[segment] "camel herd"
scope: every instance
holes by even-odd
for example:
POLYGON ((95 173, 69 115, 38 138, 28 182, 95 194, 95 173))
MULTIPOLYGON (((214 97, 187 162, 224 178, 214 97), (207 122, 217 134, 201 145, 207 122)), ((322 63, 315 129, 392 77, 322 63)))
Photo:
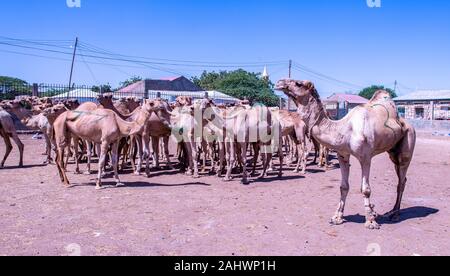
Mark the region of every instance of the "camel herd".
POLYGON ((179 160, 181 170, 195 178, 200 176, 199 171, 206 172, 209 160, 210 171, 225 181, 231 181, 233 169, 240 169, 242 184, 248 184, 250 176, 256 175, 257 164, 261 162, 262 166, 259 178, 266 177, 268 171, 274 171, 274 157, 278 158, 278 177, 282 177, 284 165, 294 164, 296 173, 305 173, 311 144, 321 166, 327 166, 329 151, 337 153, 342 174, 341 197, 338 208, 330 223, 338 225, 344 223, 344 210, 349 188, 350 156, 354 156, 361 164, 362 172, 361 188, 366 214, 366 228, 378 230, 377 215, 371 202, 370 173, 371 161, 374 156, 387 152, 395 166, 398 177, 398 197, 392 212, 386 214, 393 220, 398 219, 402 197, 406 183, 406 175, 413 156, 416 138, 414 129, 405 121, 398 117, 395 105, 386 91, 378 91, 369 103, 355 108, 341 121, 334 121, 329 118, 313 83, 288 79, 277 82, 276 88, 291 98, 298 106, 298 112, 290 112, 242 101, 232 106, 216 105, 213 100, 206 98, 198 100, 183 96, 177 98, 173 104, 159 98, 140 101, 134 98, 126 98, 115 102, 112 95, 100 95, 96 104, 91 102, 80 104, 76 101, 53 102, 49 99, 27 97, 13 101, 0 102, 0 134, 6 143, 6 152, 1 164, 1 169, 12 150, 11 138, 16 142, 20 152, 19 166, 23 166, 24 146, 17 134, 14 121, 19 120, 30 128, 39 129, 45 138, 45 163, 52 164, 52 148, 55 153, 55 163, 62 182, 66 185, 70 185, 66 169, 70 156, 75 161, 75 174, 81 173, 79 163, 84 156, 87 160, 86 174, 92 174, 91 163, 93 156, 98 156, 98 171, 96 188, 101 190, 105 169, 111 166, 117 186, 121 186, 119 171, 130 165, 136 175, 140 175, 145 162, 145 174, 150 177, 150 167, 159 168, 160 159, 165 158, 168 166, 173 168, 169 150, 169 140, 171 136, 178 146, 176 156, 179 160), (249 174, 248 165, 252 168, 249 174))

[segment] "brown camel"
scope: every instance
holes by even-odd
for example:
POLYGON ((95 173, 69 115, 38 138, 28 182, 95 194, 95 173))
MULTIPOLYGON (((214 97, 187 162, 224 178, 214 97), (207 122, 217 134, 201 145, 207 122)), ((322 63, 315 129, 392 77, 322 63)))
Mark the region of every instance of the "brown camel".
POLYGON ((24 146, 19 137, 18 136, 17 132, 12 116, 7 112, 0 107, 0 135, 4 140, 6 147, 5 155, 0 165, 0 169, 3 168, 5 163, 13 148, 10 139, 11 137, 17 145, 19 149, 20 154, 19 167, 23 167, 23 160, 24 146))
POLYGON ((108 150, 111 144, 112 152, 112 159, 114 170, 114 175, 118 186, 122 186, 118 174, 118 143, 120 139, 141 132, 148 120, 151 114, 158 108, 153 101, 145 100, 143 107, 139 117, 133 122, 127 122, 123 120, 113 111, 101 108, 98 108, 92 111, 82 111, 78 110, 72 111, 67 111, 57 118, 54 125, 54 130, 57 148, 57 165, 61 180, 67 187, 70 183, 64 170, 64 150, 69 144, 71 136, 77 139, 81 139, 101 145, 99 168, 96 189, 101 189, 101 180, 108 150))
POLYGON ((344 211, 346 200, 349 190, 349 183, 350 155, 356 157, 362 166, 362 181, 361 190, 363 194, 366 214, 366 221, 365 226, 369 229, 380 229, 376 221, 377 215, 370 200, 371 190, 369 182, 372 157, 387 152, 395 166, 398 177, 398 191, 397 200, 392 211, 387 214, 393 221, 398 219, 403 194, 406 184, 406 175, 413 156, 416 139, 416 134, 414 128, 401 118, 399 118, 396 108, 388 92, 380 90, 373 97, 368 104, 360 106, 351 111, 346 117, 339 121, 333 121, 328 118, 317 91, 313 83, 309 81, 298 81, 286 79, 278 82, 276 88, 282 91, 296 102, 299 113, 307 124, 311 134, 318 142, 330 149, 337 151, 342 173, 341 198, 337 212, 331 221, 332 224, 339 225, 344 223, 344 211))

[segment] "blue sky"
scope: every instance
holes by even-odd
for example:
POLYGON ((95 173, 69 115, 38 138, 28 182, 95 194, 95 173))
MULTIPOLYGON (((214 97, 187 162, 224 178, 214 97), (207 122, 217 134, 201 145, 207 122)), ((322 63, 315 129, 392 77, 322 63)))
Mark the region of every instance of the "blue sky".
MULTIPOLYGON (((0 36, 10 38, 72 41, 77 36, 84 42, 119 54, 166 59, 227 63, 261 63, 277 61, 276 65, 267 66, 273 81, 287 76, 288 60, 292 60, 315 71, 352 84, 348 85, 324 79, 294 68, 293 77, 299 79, 310 79, 315 81, 321 93, 356 91, 357 87, 373 84, 392 86, 396 79, 401 84, 399 91, 401 95, 412 89, 450 89, 450 0, 382 0, 382 8, 369 9, 365 0, 143 0, 81 0, 82 8, 68 8, 65 0, 5 0, 0 2, 0 36)), ((69 56, 0 44, 0 75, 17 76, 30 82, 67 83, 70 65, 69 56), (63 59, 57 60, 16 54, 23 53, 63 59)), ((114 85, 134 74, 152 78, 166 77, 182 73, 187 76, 200 75, 202 67, 164 65, 164 72, 136 64, 108 61, 116 66, 93 64, 103 61, 78 57, 75 67, 74 80, 76 84, 97 84, 109 82, 114 85)), ((70 42, 58 42, 63 51, 71 51, 70 42)), ((262 65, 245 69, 262 72, 262 65)))

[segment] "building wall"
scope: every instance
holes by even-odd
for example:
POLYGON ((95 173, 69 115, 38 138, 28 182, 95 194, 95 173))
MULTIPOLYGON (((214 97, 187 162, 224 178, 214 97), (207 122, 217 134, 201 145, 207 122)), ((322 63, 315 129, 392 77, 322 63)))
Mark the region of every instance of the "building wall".
POLYGON ((397 102, 396 104, 400 115, 406 119, 411 120, 415 119, 426 120, 450 120, 450 100, 448 101, 434 101, 436 102, 428 101, 421 101, 397 102))

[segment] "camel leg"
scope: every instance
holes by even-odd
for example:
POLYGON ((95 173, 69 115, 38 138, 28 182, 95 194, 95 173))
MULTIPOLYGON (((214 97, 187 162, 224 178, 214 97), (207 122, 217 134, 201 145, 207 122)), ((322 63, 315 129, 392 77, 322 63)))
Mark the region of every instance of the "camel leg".
POLYGON ((130 139, 129 150, 127 154, 131 164, 132 169, 135 171, 136 171, 136 166, 135 161, 133 157, 134 157, 134 152, 136 144, 136 136, 131 136, 130 139))
POLYGON ((259 147, 258 143, 253 143, 253 149, 254 153, 253 160, 253 168, 251 176, 252 175, 256 175, 256 169, 258 161, 260 151, 260 147, 259 147))
POLYGON ((283 165, 284 159, 283 161, 284 157, 283 150, 281 146, 278 147, 279 160, 280 164, 278 176, 280 179, 283 175, 283 165))
POLYGON ((169 148, 170 136, 167 136, 163 137, 164 154, 165 154, 167 165, 170 170, 173 170, 174 168, 171 162, 170 153, 169 148))
POLYGON ((345 155, 345 156, 338 154, 341 171, 342 178, 340 192, 341 190, 341 197, 339 205, 334 217, 331 220, 331 224, 338 225, 340 225, 344 223, 344 214, 345 206, 350 187, 349 184, 350 162, 350 155, 345 155))
POLYGON ((116 187, 120 187, 124 186, 121 182, 119 176, 118 170, 119 160, 119 142, 117 142, 112 145, 111 156, 112 154, 112 161, 114 173, 114 177, 116 181, 116 187))
POLYGON ((65 185, 66 187, 70 186, 70 182, 69 181, 66 173, 64 161, 64 157, 65 147, 58 147, 57 158, 57 166, 59 174, 60 174, 61 180, 65 185))
POLYGON ((218 142, 218 146, 219 162, 219 167, 216 173, 217 173, 217 177, 222 177, 222 173, 224 169, 225 163, 225 143, 221 142, 218 142))
POLYGON ((83 174, 87 175, 91 175, 92 173, 91 168, 92 156, 93 150, 92 152, 93 147, 92 143, 88 141, 86 141, 87 151, 87 171, 83 174))
POLYGON ((232 172, 233 166, 235 162, 235 152, 234 143, 232 142, 228 142, 226 143, 227 153, 226 151, 227 159, 227 170, 226 175, 224 179, 224 181, 231 181, 232 179, 232 172))
POLYGON ((307 161, 308 159, 309 153, 307 149, 306 141, 304 141, 301 146, 300 150, 299 151, 299 159, 301 159, 302 165, 302 173, 303 175, 306 174, 307 165, 307 161))
POLYGON ((137 142, 138 156, 138 162, 137 167, 133 167, 135 168, 135 175, 140 175, 143 161, 143 146, 142 139, 139 137, 138 136, 135 140, 136 144, 137 142))
POLYGON ((246 185, 249 184, 247 168, 247 150, 248 144, 246 143, 238 143, 240 144, 241 152, 241 156, 240 158, 242 162, 243 169, 242 184, 246 185))
MULTIPOLYGON (((198 154, 198 150, 197 143, 193 142, 191 142, 192 157, 193 167, 193 178, 199 178, 198 160, 199 155, 198 154)), ((193 138, 192 140, 194 140, 193 138)))
POLYGON ((375 206, 371 203, 370 199, 371 195, 371 189, 369 181, 370 180, 371 158, 366 159, 361 161, 362 173, 362 180, 361 191, 364 197, 365 210, 366 214, 366 222, 365 224, 366 228, 371 229, 371 230, 380 228, 379 224, 376 222, 377 214, 374 210, 375 206))
POLYGON ((102 184, 101 181, 103 174, 104 169, 106 161, 106 157, 108 152, 109 144, 106 142, 102 142, 101 146, 100 155, 98 166, 98 174, 96 186, 96 189, 99 190, 102 188, 102 184))
POLYGON ((159 158, 160 153, 159 150, 159 137, 152 137, 152 141, 153 155, 154 160, 153 158, 154 167, 157 169, 161 168, 160 167, 159 158))
POLYGON ((4 140, 6 147, 6 149, 4 157, 0 165, 0 168, 3 168, 5 163, 11 152, 13 148, 11 141, 8 135, 9 134, 3 133, 2 132, 2 136, 4 140))
POLYGON ((259 175, 259 179, 263 179, 267 174, 267 171, 271 161, 272 161, 272 157, 273 157, 271 152, 268 152, 271 150, 267 148, 271 146, 265 145, 263 145, 262 148, 263 148, 262 153, 264 157, 263 160, 263 170, 260 176, 259 175))
POLYGON ((296 167, 294 171, 294 173, 298 173, 300 171, 300 167, 302 164, 302 160, 303 160, 301 156, 300 158, 300 151, 302 152, 302 156, 304 151, 303 152, 302 145, 300 144, 295 146, 297 149, 297 151, 299 147, 301 148, 299 152, 299 157, 297 159, 297 163, 296 167))
POLYGON ((23 166, 23 161, 24 149, 24 145, 21 141, 17 133, 13 133, 12 136, 13 141, 15 142, 18 147, 19 151, 19 156, 20 158, 19 163, 19 167, 22 168, 23 166))
POLYGON ((208 151, 208 146, 205 140, 203 139, 202 138, 201 146, 203 155, 202 164, 202 168, 201 172, 204 173, 206 172, 207 159, 208 151))
POLYGON ((210 156, 211 160, 211 172, 214 173, 216 172, 217 168, 217 164, 215 156, 215 148, 214 143, 208 143, 208 152, 210 156))
MULTIPOLYGON (((147 177, 150 177, 150 156, 151 158, 150 149, 150 137, 146 134, 145 133, 142 137, 143 149, 143 157, 146 161, 146 169, 145 169, 147 177)), ((134 162, 133 159, 132 157, 132 162, 134 162)))
POLYGON ((46 152, 45 156, 46 155, 47 156, 45 162, 44 160, 43 164, 51 164, 52 160, 51 155, 51 142, 49 136, 46 131, 43 131, 43 135, 45 140, 46 152))
POLYGON ((399 219, 401 204, 404 191, 406 186, 407 178, 406 176, 414 153, 416 137, 414 129, 409 129, 406 137, 392 150, 389 153, 391 159, 395 165, 396 171, 398 178, 397 198, 393 210, 385 215, 386 216, 393 221, 398 221, 399 219))
POLYGON ((76 146, 74 155, 76 167, 75 172, 75 174, 80 174, 79 161, 79 154, 78 150, 79 138, 75 138, 77 137, 73 138, 74 143, 76 146))

